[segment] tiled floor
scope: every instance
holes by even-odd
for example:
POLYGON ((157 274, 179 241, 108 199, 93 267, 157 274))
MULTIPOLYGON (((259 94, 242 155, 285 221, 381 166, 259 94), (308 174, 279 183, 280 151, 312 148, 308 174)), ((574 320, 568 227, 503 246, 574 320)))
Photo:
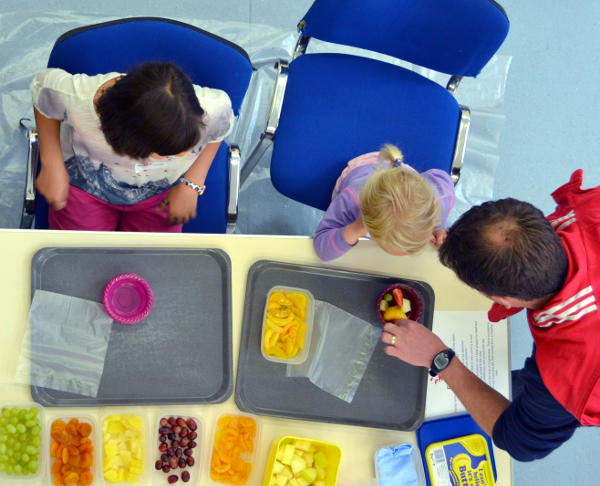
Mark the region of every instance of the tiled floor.
MULTIPOLYGON (((600 151, 600 97, 597 92, 600 81, 597 50, 600 43, 600 3, 596 0, 582 0, 574 4, 557 0, 541 2, 525 2, 517 0, 503 0, 503 5, 511 22, 511 31, 499 53, 513 56, 504 99, 505 125, 499 144, 500 159, 495 179, 494 198, 513 197, 530 201, 547 213, 554 208, 549 193, 568 179, 573 169, 584 168, 588 187, 600 184, 600 171, 597 167, 597 158, 600 151)), ((310 0, 223 0, 219 2, 204 0, 179 0, 173 3, 160 0, 142 1, 105 0, 94 4, 77 0, 3 0, 0 4, 0 61, 9 42, 6 32, 10 32, 10 12, 27 12, 34 20, 38 11, 59 13, 64 10, 82 13, 97 13, 103 16, 163 16, 178 19, 188 18, 230 20, 249 24, 251 34, 257 23, 292 29, 310 4, 310 0)), ((595 467, 597 452, 600 448, 600 434, 593 428, 579 430, 569 442, 545 459, 531 464, 514 463, 514 486, 543 486, 563 484, 595 484, 595 467)), ((511 322, 511 344, 513 367, 519 367, 531 347, 531 339, 524 318, 518 317, 511 322)), ((10 97, 0 96, 2 103, 10 103, 10 97)))

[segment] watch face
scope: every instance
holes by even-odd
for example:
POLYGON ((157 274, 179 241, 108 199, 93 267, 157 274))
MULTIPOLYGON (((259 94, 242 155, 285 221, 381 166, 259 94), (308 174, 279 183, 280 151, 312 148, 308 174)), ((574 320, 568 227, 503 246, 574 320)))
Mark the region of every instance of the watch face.
POLYGON ((437 354, 434 359, 434 363, 437 368, 440 369, 444 369, 448 364, 449 360, 447 354, 444 352, 437 354))

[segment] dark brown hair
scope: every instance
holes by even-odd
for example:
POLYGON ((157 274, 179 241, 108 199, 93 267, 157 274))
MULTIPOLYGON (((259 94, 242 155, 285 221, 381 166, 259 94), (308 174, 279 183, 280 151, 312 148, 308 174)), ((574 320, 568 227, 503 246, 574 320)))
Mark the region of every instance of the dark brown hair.
POLYGON ((528 203, 509 198, 488 202, 472 208, 462 215, 450 228, 446 239, 439 252, 440 261, 446 266, 452 269, 463 282, 489 296, 495 295, 513 297, 525 300, 530 300, 555 294, 562 288, 568 269, 568 262, 566 252, 559 237, 541 211, 528 203))
POLYGON ((191 81, 183 71, 172 63, 151 62, 138 65, 118 80, 101 95, 96 104, 101 123, 101 128, 106 139, 116 153, 138 159, 148 157, 152 152, 163 156, 174 155, 189 150, 200 140, 204 112, 199 103, 191 81))

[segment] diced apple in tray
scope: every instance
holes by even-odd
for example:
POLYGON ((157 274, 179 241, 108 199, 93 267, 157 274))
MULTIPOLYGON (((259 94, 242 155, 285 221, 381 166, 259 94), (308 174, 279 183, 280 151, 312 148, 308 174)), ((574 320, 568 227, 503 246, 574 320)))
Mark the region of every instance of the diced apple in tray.
POLYGON ((284 438, 272 446, 278 449, 267 467, 264 486, 330 486, 335 485, 341 452, 338 447, 334 444, 309 439, 291 438, 284 438))

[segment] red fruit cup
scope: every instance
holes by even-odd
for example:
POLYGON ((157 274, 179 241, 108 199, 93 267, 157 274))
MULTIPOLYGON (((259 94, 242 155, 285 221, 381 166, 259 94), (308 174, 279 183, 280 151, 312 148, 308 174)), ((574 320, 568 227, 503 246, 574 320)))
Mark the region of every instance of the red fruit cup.
POLYGON ((110 280, 106 286, 103 293, 103 305, 108 315, 116 321, 123 324, 133 324, 142 320, 148 316, 153 305, 153 292, 148 282, 138 274, 126 273, 117 275, 110 280))
POLYGON ((390 293, 390 295, 395 288, 399 288, 403 292, 403 297, 409 300, 411 305, 411 309, 407 314, 407 318, 418 322, 423 313, 423 303, 421 298, 417 292, 413 288, 408 285, 400 283, 396 283, 387 287, 380 293, 376 303, 376 309, 379 320, 385 325, 388 321, 384 320, 383 313, 380 308, 381 301, 384 299, 385 294, 390 293))

